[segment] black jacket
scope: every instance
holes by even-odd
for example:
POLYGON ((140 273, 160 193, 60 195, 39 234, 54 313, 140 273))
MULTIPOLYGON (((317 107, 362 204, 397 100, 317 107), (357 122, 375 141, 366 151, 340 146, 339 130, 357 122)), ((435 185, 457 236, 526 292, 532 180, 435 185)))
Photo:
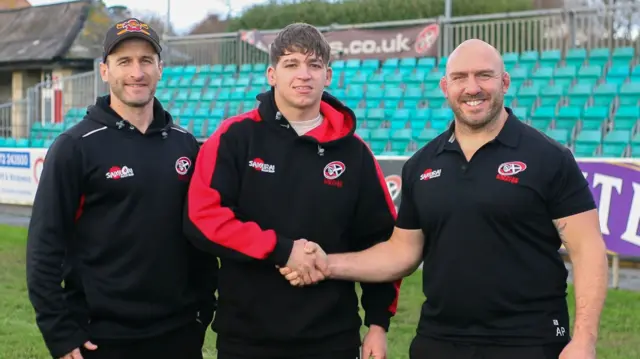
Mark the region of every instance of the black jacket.
POLYGON ((60 357, 89 340, 129 340, 157 335, 198 319, 206 326, 211 321, 215 304, 215 291, 218 262, 216 258, 195 249, 184 237, 182 225, 182 211, 199 146, 194 137, 185 130, 173 124, 171 117, 156 99, 154 106, 155 120, 144 135, 109 108, 109 96, 98 98, 96 105, 90 107, 83 121, 58 136, 47 153, 33 207, 27 242, 27 276, 29 297, 36 311, 38 325, 52 356, 60 357))
MULTIPOLYGON (((185 226, 190 238, 197 247, 220 256, 218 311, 212 327, 218 334, 218 346, 220 350, 251 355, 280 355, 284 347, 289 355, 360 347, 359 329, 361 325, 355 283, 346 281, 328 280, 313 286, 302 288, 292 287, 274 266, 285 265, 291 252, 293 240, 304 238, 318 243, 328 253, 362 250, 390 237, 394 226, 395 210, 382 173, 372 153, 364 142, 354 135, 356 116, 339 101, 325 93, 321 107, 325 119, 323 125, 300 137, 278 111, 271 91, 257 97, 261 102, 258 109, 225 120, 217 131, 202 146, 189 190, 185 226)), ((362 305, 366 313, 365 325, 375 324, 388 328, 390 319, 394 315, 399 287, 399 283, 361 284, 363 291, 362 305)))

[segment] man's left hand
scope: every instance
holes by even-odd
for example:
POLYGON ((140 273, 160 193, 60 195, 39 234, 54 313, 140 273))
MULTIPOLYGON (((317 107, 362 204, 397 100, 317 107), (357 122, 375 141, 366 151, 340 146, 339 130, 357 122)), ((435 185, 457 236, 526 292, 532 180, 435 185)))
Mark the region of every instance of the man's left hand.
POLYGON ((560 355, 559 359, 596 359, 596 349, 595 345, 587 341, 578 341, 572 340, 564 349, 560 355))
POLYGON ((361 359, 368 359, 372 358, 377 359, 387 359, 387 340, 386 331, 382 327, 374 325, 370 325, 369 331, 367 333, 364 338, 362 346, 362 355, 361 359))

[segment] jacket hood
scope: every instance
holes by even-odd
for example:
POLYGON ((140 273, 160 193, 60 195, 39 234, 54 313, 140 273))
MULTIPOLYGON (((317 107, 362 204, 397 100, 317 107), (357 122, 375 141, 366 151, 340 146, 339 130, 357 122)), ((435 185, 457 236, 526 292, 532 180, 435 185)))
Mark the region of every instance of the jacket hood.
MULTIPOLYGON (((329 144, 351 136, 354 134, 356 127, 356 117, 353 111, 336 98, 325 91, 323 91, 320 107, 320 111, 324 117, 324 120, 320 126, 307 133, 303 137, 311 138, 319 143, 325 144, 329 144)), ((258 111, 262 120, 266 122, 278 125, 284 129, 293 130, 289 125, 289 121, 281 114, 276 105, 273 89, 260 94, 256 97, 259 102, 258 111)))
MULTIPOLYGON (((120 130, 127 129, 133 129, 129 121, 125 120, 110 107, 110 95, 106 95, 97 98, 96 103, 88 107, 87 111, 86 118, 112 128, 120 130)), ((162 134, 163 138, 167 137, 171 131, 169 131, 173 123, 172 116, 166 111, 158 100, 154 98, 153 110, 154 118, 147 131, 146 134, 150 135, 157 134, 162 134)))

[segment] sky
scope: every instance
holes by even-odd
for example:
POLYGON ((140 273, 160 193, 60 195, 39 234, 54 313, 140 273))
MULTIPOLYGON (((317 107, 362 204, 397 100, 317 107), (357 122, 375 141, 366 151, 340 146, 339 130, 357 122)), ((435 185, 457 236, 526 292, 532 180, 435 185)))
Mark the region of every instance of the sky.
MULTIPOLYGON (((252 5, 266 2, 266 0, 235 0, 231 1, 225 0, 103 0, 107 6, 114 6, 118 5, 125 6, 132 10, 134 15, 139 11, 144 13, 153 12, 163 17, 167 14, 167 5, 170 4, 170 18, 175 30, 179 33, 184 33, 211 13, 225 15, 231 10, 231 14, 237 14, 246 8, 252 5), (234 4, 230 9, 228 3, 234 4), (200 4, 207 4, 203 6, 200 4)), ((34 6, 65 2, 65 0, 28 0, 34 6)))

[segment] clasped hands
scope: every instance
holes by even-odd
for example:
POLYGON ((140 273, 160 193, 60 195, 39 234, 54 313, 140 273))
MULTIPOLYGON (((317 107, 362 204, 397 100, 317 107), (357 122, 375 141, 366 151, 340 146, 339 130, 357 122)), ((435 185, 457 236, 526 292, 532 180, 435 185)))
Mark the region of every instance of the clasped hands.
POLYGON ((288 261, 285 267, 278 267, 281 274, 294 286, 301 286, 315 284, 329 277, 328 259, 327 255, 319 245, 305 239, 299 239, 294 242, 292 251, 288 261))

